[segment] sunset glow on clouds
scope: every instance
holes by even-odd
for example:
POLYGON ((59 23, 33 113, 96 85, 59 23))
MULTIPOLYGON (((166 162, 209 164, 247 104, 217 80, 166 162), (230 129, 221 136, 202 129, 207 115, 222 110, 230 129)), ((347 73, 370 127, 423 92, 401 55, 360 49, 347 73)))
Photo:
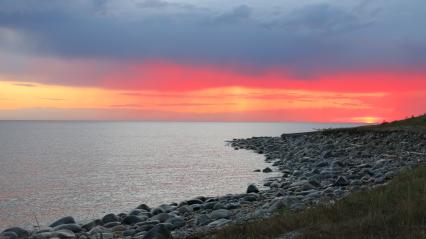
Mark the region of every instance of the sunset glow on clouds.
POLYGON ((228 7, 217 1, 196 2, 184 1, 169 2, 156 0, 144 1, 107 1, 56 1, 49 4, 32 1, 5 1, 0 4, 0 91, 0 119, 79 119, 102 120, 169 120, 210 121, 308 121, 331 122, 365 122, 370 123, 396 119, 426 112, 426 45, 425 30, 406 28, 404 24, 413 23, 424 16, 417 10, 424 2, 413 1, 403 7, 409 15, 393 15, 394 11, 401 7, 396 0, 386 5, 379 1, 354 1, 338 5, 328 1, 289 3, 281 10, 271 3, 260 5, 255 1, 228 7), (391 24, 401 34, 392 36, 389 29, 391 24))

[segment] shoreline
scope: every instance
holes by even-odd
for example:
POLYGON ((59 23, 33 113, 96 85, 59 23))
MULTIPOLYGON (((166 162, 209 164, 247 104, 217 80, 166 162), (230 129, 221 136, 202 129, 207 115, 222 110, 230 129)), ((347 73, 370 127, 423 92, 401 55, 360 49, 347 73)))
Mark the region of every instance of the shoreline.
POLYGON ((83 225, 78 223, 71 217, 65 217, 47 227, 42 227, 31 232, 20 228, 6 229, 1 235, 5 238, 23 238, 46 239, 54 237, 59 238, 121 238, 155 238, 160 235, 167 239, 171 235, 175 238, 184 238, 213 231, 231 223, 243 223, 250 220, 270 217, 284 208, 292 211, 296 211, 322 203, 331 203, 353 192, 371 189, 386 184, 401 170, 426 162, 426 134, 405 131, 383 132, 376 131, 354 132, 347 130, 305 132, 304 133, 284 134, 279 137, 254 137, 246 139, 234 139, 228 142, 235 149, 250 150, 265 156, 265 161, 271 164, 272 168, 281 172, 281 176, 267 179, 264 190, 259 190, 254 184, 249 186, 246 194, 233 194, 216 197, 198 197, 178 203, 163 204, 155 208, 142 204, 128 213, 108 214, 101 219, 94 220, 83 225))

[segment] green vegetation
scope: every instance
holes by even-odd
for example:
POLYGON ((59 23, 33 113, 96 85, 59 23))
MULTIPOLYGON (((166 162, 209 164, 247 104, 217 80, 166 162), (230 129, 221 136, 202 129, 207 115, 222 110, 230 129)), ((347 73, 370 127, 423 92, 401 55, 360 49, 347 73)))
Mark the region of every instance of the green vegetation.
POLYGON ((255 221, 240 225, 233 225, 209 235, 203 235, 193 238, 240 239, 251 239, 276 238, 290 232, 301 232, 297 239, 324 238, 343 238, 347 239, 356 238, 411 238, 415 239, 426 238, 426 166, 421 166, 415 169, 401 173, 387 185, 368 191, 354 193, 331 206, 323 205, 296 213, 283 212, 278 215, 268 219, 255 221))
POLYGON ((370 125, 350 128, 328 129, 324 130, 325 133, 344 132, 352 132, 357 133, 355 132, 376 131, 385 131, 387 132, 392 131, 396 131, 405 130, 419 132, 426 132, 426 114, 422 114, 424 115, 414 117, 414 116, 406 119, 390 122, 384 122, 380 124, 376 125, 370 125))

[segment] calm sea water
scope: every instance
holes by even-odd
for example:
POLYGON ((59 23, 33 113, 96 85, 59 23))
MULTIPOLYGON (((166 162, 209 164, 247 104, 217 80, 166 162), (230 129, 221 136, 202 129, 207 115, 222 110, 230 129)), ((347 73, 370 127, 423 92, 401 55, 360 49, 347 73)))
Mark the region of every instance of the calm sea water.
POLYGON ((40 223, 46 224, 62 216, 71 215, 80 220, 98 217, 110 212, 117 213, 130 210, 142 202, 154 206, 164 203, 176 202, 200 195, 207 196, 223 195, 229 193, 243 193, 249 183, 255 182, 260 184, 266 174, 252 172, 267 166, 261 155, 242 150, 235 151, 224 142, 233 138, 257 136, 277 136, 283 133, 309 131, 320 128, 336 127, 344 125, 299 123, 189 123, 139 122, 106 122, 0 121, 0 229, 13 225, 35 225, 35 214, 40 223))

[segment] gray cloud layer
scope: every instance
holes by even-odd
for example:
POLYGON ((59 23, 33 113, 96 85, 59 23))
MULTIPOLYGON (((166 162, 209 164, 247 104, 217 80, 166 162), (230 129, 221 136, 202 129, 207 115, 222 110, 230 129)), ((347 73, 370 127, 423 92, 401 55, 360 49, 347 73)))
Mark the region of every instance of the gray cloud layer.
POLYGON ((147 0, 127 0, 123 1, 101 0, 42 0, 2 0, 0 4, 0 52, 11 54, 23 54, 46 55, 63 58, 74 58, 138 60, 163 58, 180 61, 222 64, 238 62, 242 64, 286 66, 304 69, 327 68, 410 66, 424 66, 426 62, 426 32, 421 24, 426 21, 426 16, 423 11, 426 7, 426 1, 416 0, 400 1, 396 0, 382 1, 348 1, 339 4, 329 1, 310 1, 296 5, 291 1, 271 2, 259 7, 252 1, 234 2, 232 6, 222 6, 185 1, 147 0), (22 53, 22 47, 10 46, 16 43, 11 37, 19 37, 19 44, 28 46, 31 51, 22 53))

